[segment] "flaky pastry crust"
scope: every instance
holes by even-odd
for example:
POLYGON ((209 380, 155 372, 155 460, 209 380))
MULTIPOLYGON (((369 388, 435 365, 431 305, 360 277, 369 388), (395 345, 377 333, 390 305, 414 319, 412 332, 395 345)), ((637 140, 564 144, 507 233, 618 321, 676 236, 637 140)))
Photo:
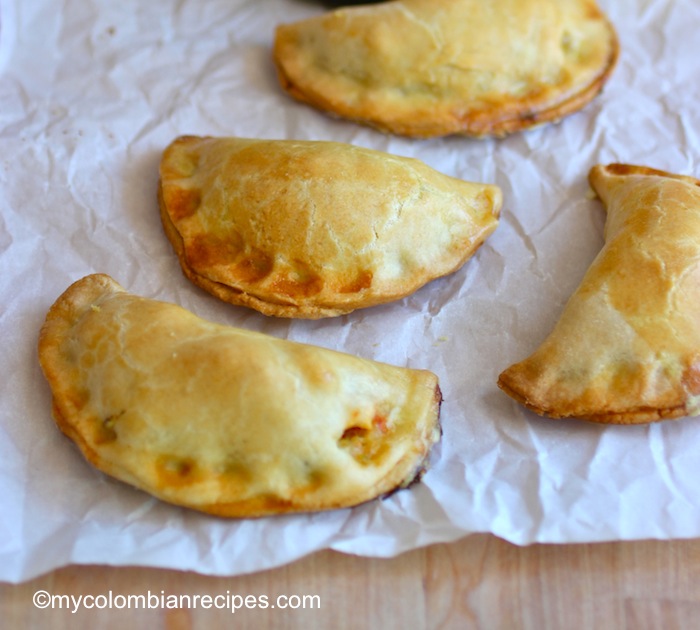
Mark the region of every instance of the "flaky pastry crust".
POLYGON ((533 355, 502 372, 498 384, 506 393, 538 414, 554 417, 579 417, 602 423, 637 424, 700 414, 700 180, 640 166, 614 164, 594 166, 588 179, 607 209, 605 244, 567 304, 555 328, 533 355))
POLYGON ((185 137, 177 138, 164 152, 160 169, 160 207, 162 222, 187 278, 222 300, 255 309, 269 316, 305 318, 329 317, 403 298, 433 279, 453 272, 466 262, 496 227, 503 197, 498 187, 467 182, 438 173, 420 161, 335 142, 185 137))
POLYGON ((131 295, 107 275, 95 274, 75 282, 52 306, 40 333, 39 360, 52 390, 54 418, 61 430, 77 444, 87 459, 99 469, 165 501, 224 517, 247 517, 348 507, 379 497, 413 482, 424 471, 429 451, 440 435, 438 420, 441 397, 436 375, 426 371, 401 368, 208 322, 177 306, 131 295))
POLYGON ((365 123, 387 132, 414 137, 425 137, 460 134, 478 137, 501 136, 557 120, 582 108, 600 92, 616 64, 619 46, 615 30, 593 0, 397 0, 363 7, 348 7, 277 28, 273 56, 282 88, 293 97, 334 115, 365 123))

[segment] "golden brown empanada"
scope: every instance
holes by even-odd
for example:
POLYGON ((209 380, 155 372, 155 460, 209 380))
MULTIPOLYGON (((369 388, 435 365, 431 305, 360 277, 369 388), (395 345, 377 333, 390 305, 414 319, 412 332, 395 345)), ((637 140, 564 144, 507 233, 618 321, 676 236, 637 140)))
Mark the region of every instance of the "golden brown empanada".
POLYGON ((616 32, 593 0, 402 0, 361 7, 344 8, 277 28, 273 54, 282 87, 292 96, 319 109, 393 133, 417 137, 463 134, 474 136, 500 136, 559 119, 582 108, 598 94, 609 77, 619 55, 616 32))
POLYGON ((500 189, 494 186, 470 183, 440 174, 419 161, 334 142, 187 137, 177 139, 164 151, 160 171, 160 205, 163 224, 187 278, 224 301, 254 308, 265 314, 284 317, 315 318, 333 316, 405 297, 432 279, 454 272, 468 259, 496 227, 502 201, 500 189))
POLYGON ((410 484, 423 471, 430 448, 439 438, 438 414, 441 398, 436 375, 426 371, 401 368, 204 321, 181 307, 131 295, 107 275, 91 275, 73 284, 51 307, 40 335, 39 358, 53 394, 54 416, 59 428, 77 443, 87 459, 100 470, 169 502, 222 516, 243 517, 347 507, 364 502, 410 484))
POLYGON ((555 417, 580 417, 603 423, 635 424, 700 414, 700 180, 639 166, 615 164, 593 167, 588 180, 608 210, 604 246, 566 306, 552 333, 531 357, 504 370, 497 383, 506 393, 539 414, 555 417))

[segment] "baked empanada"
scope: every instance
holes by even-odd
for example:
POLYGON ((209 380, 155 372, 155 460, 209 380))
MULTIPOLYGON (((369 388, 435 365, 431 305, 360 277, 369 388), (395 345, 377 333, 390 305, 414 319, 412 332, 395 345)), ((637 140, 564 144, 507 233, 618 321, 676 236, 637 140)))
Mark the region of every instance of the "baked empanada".
POLYGON ((501 190, 494 186, 471 183, 443 175, 419 161, 335 142, 188 137, 178 138, 165 150, 160 167, 160 207, 164 229, 178 256, 185 275, 196 284, 225 301, 254 308, 265 314, 282 317, 315 318, 333 316, 405 297, 433 279, 451 273, 462 265, 496 227, 502 201, 501 190))
POLYGON ((207 322, 178 306, 131 295, 108 276, 96 274, 77 281, 52 305, 40 334, 39 359, 52 390, 54 417, 61 430, 76 442, 87 459, 99 469, 168 502, 227 517, 245 517, 353 506, 406 486, 422 474, 430 449, 440 436, 438 416, 441 397, 436 376, 430 372, 391 366, 320 348, 207 322))
POLYGON ((580 417, 603 423, 635 424, 700 414, 700 180, 638 166, 615 164, 593 167, 588 180, 608 210, 604 246, 566 306, 552 333, 532 356, 501 373, 498 384, 506 393, 539 414, 555 417, 580 417))
POLYGON ((614 28, 592 0, 403 0, 362 7, 344 8, 277 28, 273 53, 281 86, 293 97, 332 114, 374 126, 383 131, 417 137, 463 134, 473 136, 501 136, 559 119, 582 108, 598 94, 611 73, 618 57, 618 42, 614 28))

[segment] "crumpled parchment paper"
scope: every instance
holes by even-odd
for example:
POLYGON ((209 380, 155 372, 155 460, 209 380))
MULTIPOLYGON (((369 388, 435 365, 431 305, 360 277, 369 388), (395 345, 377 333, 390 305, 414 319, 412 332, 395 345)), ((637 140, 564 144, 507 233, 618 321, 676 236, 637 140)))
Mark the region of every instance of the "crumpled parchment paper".
POLYGON ((346 121, 335 120, 288 98, 279 88, 270 57, 274 26, 327 10, 319 3, 297 0, 185 0, 181 2, 0 0, 0 334, 3 349, 0 367, 0 580, 17 582, 69 563, 159 566, 228 576, 277 566, 324 547, 366 556, 389 556, 427 544, 454 540, 473 532, 489 532, 518 544, 691 537, 700 536, 700 420, 692 418, 649 426, 611 427, 538 418, 513 402, 494 385, 501 370, 532 352, 548 332, 602 244, 604 210, 589 193, 586 177, 592 164, 618 161, 700 175, 700 70, 696 48, 700 6, 695 0, 599 1, 617 28, 622 48, 619 64, 603 94, 581 112, 552 125, 499 140, 473 140, 456 137, 421 141, 384 135, 346 121), (431 369, 439 375, 445 400, 442 410, 444 436, 421 485, 348 511, 229 522, 167 505, 95 471, 52 423, 50 393, 36 360, 37 335, 48 308, 71 282, 92 272, 106 272, 135 294, 179 303, 202 317, 396 364, 431 369), (161 229, 156 200, 157 170, 162 149, 177 135, 186 134, 336 140, 418 158, 450 176, 500 185, 505 199, 501 225, 472 260, 452 276, 433 282, 403 301, 320 322, 277 320, 219 302, 187 282, 161 229))

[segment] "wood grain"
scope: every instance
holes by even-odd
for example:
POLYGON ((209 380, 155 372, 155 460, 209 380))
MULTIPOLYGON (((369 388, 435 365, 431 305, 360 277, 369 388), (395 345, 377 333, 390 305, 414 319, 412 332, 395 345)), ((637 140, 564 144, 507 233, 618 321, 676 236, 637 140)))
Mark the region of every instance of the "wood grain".
POLYGON ((685 630, 700 624, 700 540, 660 542, 650 541, 582 545, 536 545, 520 548, 489 535, 474 535, 452 544, 442 544, 416 550, 388 560, 361 558, 324 551, 278 569, 226 579, 159 569, 71 566, 19 585, 0 584, 0 627, 68 629, 157 628, 180 630, 217 626, 262 630, 269 628, 344 628, 509 629, 545 630, 601 628, 685 630), (320 609, 242 608, 236 611, 197 608, 185 609, 127 609, 99 610, 37 609, 32 603, 32 595, 41 588, 55 595, 143 594, 204 596, 265 595, 272 604, 279 595, 319 595, 320 609))

